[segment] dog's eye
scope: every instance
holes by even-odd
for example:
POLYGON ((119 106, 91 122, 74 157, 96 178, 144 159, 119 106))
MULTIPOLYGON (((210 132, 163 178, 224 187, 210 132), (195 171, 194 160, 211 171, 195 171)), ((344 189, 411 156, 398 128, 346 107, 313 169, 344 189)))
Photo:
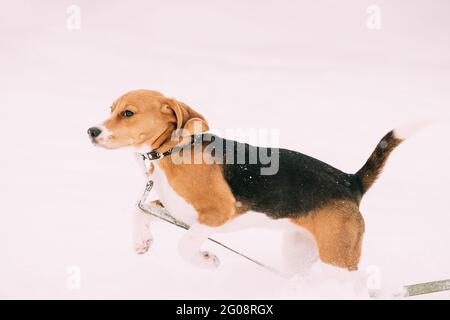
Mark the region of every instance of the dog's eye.
POLYGON ((128 118, 133 116, 134 114, 133 112, 129 110, 124 110, 126 111, 121 112, 121 116, 125 118, 128 118))

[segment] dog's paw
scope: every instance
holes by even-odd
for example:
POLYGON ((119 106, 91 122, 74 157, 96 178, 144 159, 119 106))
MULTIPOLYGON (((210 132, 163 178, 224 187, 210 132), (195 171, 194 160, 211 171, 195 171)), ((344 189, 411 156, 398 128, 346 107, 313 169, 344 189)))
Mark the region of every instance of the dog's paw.
POLYGON ((220 266, 220 262, 219 258, 215 255, 207 251, 202 251, 201 254, 201 262, 200 266, 207 269, 214 269, 220 266))
POLYGON ((137 254, 143 254, 147 252, 151 246, 153 242, 153 240, 151 239, 143 239, 135 243, 134 250, 137 254))

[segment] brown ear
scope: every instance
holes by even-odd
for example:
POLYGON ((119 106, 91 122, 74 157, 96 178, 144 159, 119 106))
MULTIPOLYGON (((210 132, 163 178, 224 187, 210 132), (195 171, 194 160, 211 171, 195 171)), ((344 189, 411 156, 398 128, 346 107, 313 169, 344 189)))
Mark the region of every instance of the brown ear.
POLYGON ((171 113, 175 114, 176 122, 176 129, 180 129, 182 127, 184 119, 188 117, 188 111, 183 108, 180 105, 176 100, 167 98, 163 98, 165 99, 162 101, 161 112, 162 112, 166 114, 171 114, 171 113))
POLYGON ((187 105, 174 99, 165 98, 162 105, 161 110, 164 113, 171 113, 175 114, 176 120, 176 129, 183 129, 187 131, 191 134, 197 134, 208 130, 209 126, 203 116, 197 112, 187 105), (201 132, 197 131, 201 130, 201 132))

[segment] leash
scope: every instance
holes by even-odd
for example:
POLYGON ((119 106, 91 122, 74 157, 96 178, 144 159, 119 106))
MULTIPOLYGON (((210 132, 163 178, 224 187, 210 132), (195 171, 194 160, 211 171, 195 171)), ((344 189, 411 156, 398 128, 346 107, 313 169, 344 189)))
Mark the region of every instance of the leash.
MULTIPOLYGON (((163 153, 152 151, 145 154, 136 153, 136 158, 144 175, 148 180, 143 194, 137 205, 139 209, 143 211, 143 212, 159 219, 182 229, 187 230, 191 227, 187 224, 178 220, 174 217, 163 207, 155 205, 147 205, 146 202, 147 198, 154 186, 154 181, 150 179, 150 175, 145 162, 146 160, 150 161, 160 159, 170 154, 175 151, 175 147, 163 153)), ((208 240, 237 255, 267 270, 284 278, 289 278, 289 275, 267 265, 236 250, 213 238, 208 237, 208 240)))
POLYGON ((426 294, 438 292, 446 291, 450 290, 450 279, 445 280, 435 281, 430 282, 413 284, 411 285, 407 285, 403 287, 403 292, 398 296, 404 297, 408 297, 426 294))

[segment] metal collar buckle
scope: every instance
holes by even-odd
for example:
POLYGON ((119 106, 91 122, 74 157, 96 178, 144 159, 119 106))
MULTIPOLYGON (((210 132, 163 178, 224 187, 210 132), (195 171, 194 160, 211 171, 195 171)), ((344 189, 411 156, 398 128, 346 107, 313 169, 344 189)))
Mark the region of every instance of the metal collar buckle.
POLYGON ((156 151, 152 151, 145 154, 142 154, 143 159, 145 160, 147 159, 151 161, 160 159, 164 157, 164 154, 156 151))

